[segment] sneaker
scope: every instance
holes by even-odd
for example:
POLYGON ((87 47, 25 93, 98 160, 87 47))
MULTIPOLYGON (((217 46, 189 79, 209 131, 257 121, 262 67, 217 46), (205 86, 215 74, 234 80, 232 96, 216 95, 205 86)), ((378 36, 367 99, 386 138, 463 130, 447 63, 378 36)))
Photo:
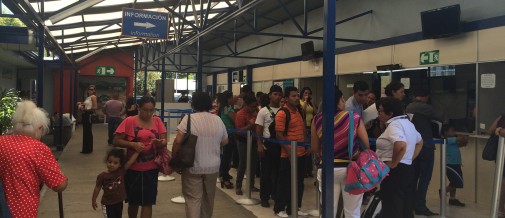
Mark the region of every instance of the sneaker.
POLYGON ((277 217, 281 217, 286 218, 290 216, 284 211, 281 211, 275 214, 277 217))
POLYGON ((299 215, 297 216, 308 216, 309 214, 305 212, 298 210, 297 214, 299 215))
POLYGON ((449 199, 449 205, 464 207, 465 207, 465 204, 456 199, 449 199))

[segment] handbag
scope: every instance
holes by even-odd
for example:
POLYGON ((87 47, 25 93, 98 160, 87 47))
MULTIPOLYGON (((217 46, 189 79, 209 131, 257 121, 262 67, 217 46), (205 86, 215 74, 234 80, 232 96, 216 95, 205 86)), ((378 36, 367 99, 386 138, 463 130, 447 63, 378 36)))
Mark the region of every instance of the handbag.
POLYGON ((485 160, 491 161, 495 161, 496 159, 497 150, 499 137, 495 134, 493 132, 489 138, 486 143, 486 144, 482 153, 482 158, 485 160))
POLYGON ((174 153, 170 163, 171 168, 175 171, 179 173, 189 168, 194 166, 195 154, 195 149, 198 138, 198 136, 191 134, 191 123, 190 114, 188 114, 187 125, 187 131, 184 136, 183 140, 177 152, 178 153, 174 153))
POLYGON ((169 164, 171 160, 171 158, 166 148, 158 148, 156 149, 155 150, 155 157, 154 162, 159 166, 160 170, 160 172, 166 175, 169 175, 173 173, 173 171, 169 164))
MULTIPOLYGON (((388 166, 383 162, 379 159, 375 152, 369 149, 366 149, 363 144, 359 143, 362 149, 358 156, 356 160, 351 162, 347 167, 347 171, 346 184, 344 190, 351 194, 358 195, 371 190, 375 188, 388 174, 390 170, 388 166)), ((353 111, 349 111, 349 115, 350 123, 349 128, 348 145, 349 159, 352 160, 352 156, 354 140, 354 115, 353 111)))

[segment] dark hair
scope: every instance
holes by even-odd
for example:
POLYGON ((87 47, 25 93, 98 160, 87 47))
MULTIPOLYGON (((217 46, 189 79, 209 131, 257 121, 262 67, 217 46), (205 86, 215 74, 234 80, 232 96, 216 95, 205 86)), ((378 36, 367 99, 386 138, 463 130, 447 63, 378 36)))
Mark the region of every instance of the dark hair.
POLYGON ((454 126, 450 124, 443 124, 441 130, 441 134, 445 136, 445 135, 449 130, 454 128, 454 126))
POLYGON ((289 97, 291 91, 296 91, 297 93, 298 89, 295 87, 291 87, 293 86, 285 88, 284 93, 284 97, 287 98, 289 97))
POLYGON ((192 95, 192 99, 191 106, 193 109, 193 110, 201 112, 204 111, 209 111, 212 107, 212 101, 209 95, 205 92, 194 92, 192 95))
POLYGON ((335 86, 335 92, 334 90, 335 98, 335 107, 337 110, 341 97, 342 99, 343 94, 341 90, 340 90, 338 86, 335 86))
POLYGON ((269 95, 263 93, 260 97, 260 106, 263 107, 267 107, 265 106, 269 105, 270 101, 269 95))
POLYGON ((274 86, 273 84, 270 88, 270 90, 268 94, 271 94, 273 92, 280 92, 282 96, 283 89, 282 91, 282 88, 279 86, 274 84, 274 86))
POLYGON ((303 95, 306 90, 307 92, 307 90, 311 92, 312 94, 312 90, 308 87, 303 87, 301 91, 300 90, 300 95, 303 95))
POLYGON ((377 101, 376 104, 377 111, 381 105, 383 109, 385 114, 392 114, 393 117, 399 116, 405 114, 403 108, 401 101, 393 97, 384 97, 377 101))
POLYGON ((264 96, 264 93, 260 91, 256 93, 256 98, 260 98, 263 94, 264 96))
POLYGON ((355 93, 359 91, 365 91, 369 90, 369 87, 367 83, 361 80, 359 80, 355 82, 353 86, 353 92, 355 93))
POLYGON ((218 112, 218 116, 221 116, 222 112, 223 112, 225 107, 229 106, 229 104, 228 99, 233 97, 233 96, 232 92, 228 91, 224 91, 223 93, 219 93, 217 96, 217 101, 219 104, 218 112))
POLYGON ((402 88, 404 88, 404 84, 400 83, 402 82, 393 81, 384 88, 386 96, 391 97, 393 96, 393 92, 395 92, 402 88))
POLYGON ((155 107, 156 102, 155 102, 154 98, 153 98, 149 96, 144 96, 139 100, 138 104, 141 109, 145 104, 150 103, 152 103, 155 107))
POLYGON ((107 161, 111 156, 119 158, 120 162, 120 166, 122 166, 124 165, 126 161, 125 158, 125 154, 123 149, 112 148, 107 154, 106 157, 105 162, 107 162, 107 161))
POLYGON ((252 87, 249 85, 245 85, 241 87, 240 90, 241 93, 248 93, 252 92, 252 87))
POLYGON ((135 98, 133 97, 128 97, 126 101, 126 108, 130 108, 131 106, 135 104, 135 98))
POLYGON ((257 100, 255 96, 251 94, 249 94, 244 97, 244 101, 245 105, 249 105, 255 102, 257 102, 257 100))

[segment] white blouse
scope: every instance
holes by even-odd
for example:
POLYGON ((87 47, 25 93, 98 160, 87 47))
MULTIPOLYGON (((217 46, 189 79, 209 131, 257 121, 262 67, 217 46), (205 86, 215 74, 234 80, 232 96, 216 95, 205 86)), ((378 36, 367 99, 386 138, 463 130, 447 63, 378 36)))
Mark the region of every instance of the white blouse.
POLYGON ((413 124, 408 120, 406 115, 391 118, 386 124, 387 126, 385 132, 380 135, 376 142, 377 148, 377 154, 382 161, 392 161, 394 145, 395 142, 399 141, 406 142, 406 151, 400 162, 411 166, 416 143, 422 140, 420 133, 416 130, 413 124))

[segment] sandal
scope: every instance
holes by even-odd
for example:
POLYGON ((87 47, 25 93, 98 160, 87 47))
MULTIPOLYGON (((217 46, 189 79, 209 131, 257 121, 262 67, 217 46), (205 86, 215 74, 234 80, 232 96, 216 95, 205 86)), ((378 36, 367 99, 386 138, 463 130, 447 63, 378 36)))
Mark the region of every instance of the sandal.
POLYGON ((223 180, 225 181, 221 181, 221 188, 231 189, 235 188, 234 187, 233 183, 228 180, 223 180))

